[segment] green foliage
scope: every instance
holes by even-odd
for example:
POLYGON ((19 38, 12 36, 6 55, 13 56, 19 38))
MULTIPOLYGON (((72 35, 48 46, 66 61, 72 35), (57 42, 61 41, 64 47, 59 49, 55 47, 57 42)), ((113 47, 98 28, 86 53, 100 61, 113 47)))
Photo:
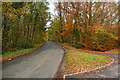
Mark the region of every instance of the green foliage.
POLYGON ((16 46, 19 48, 23 48, 26 49, 27 48, 31 48, 35 45, 31 44, 33 42, 29 40, 29 41, 26 40, 22 38, 20 38, 16 41, 18 42, 13 42, 13 44, 11 45, 16 46))
POLYGON ((59 18, 55 18, 52 22, 51 24, 52 28, 51 26, 48 31, 47 30, 48 34, 49 40, 53 41, 57 41, 55 42, 60 41, 61 37, 59 34, 60 32, 59 22, 60 22, 59 18))
POLYGON ((13 3, 11 6, 16 9, 22 8, 24 4, 23 2, 18 2, 20 3, 13 3))
POLYGON ((47 10, 49 9, 46 2, 38 2, 34 3, 30 2, 3 2, 2 5, 3 10, 2 11, 2 20, 3 18, 2 23, 3 23, 2 30, 3 34, 2 41, 2 48, 3 52, 5 52, 15 49, 22 49, 31 48, 35 45, 34 44, 38 43, 39 44, 45 41, 46 37, 45 27, 47 22, 48 22, 50 18, 49 16, 50 16, 48 11, 47 10))
POLYGON ((11 52, 4 52, 6 53, 2 54, 2 57, 4 57, 13 55, 24 52, 32 50, 30 49, 22 49, 20 50, 19 50, 11 52))

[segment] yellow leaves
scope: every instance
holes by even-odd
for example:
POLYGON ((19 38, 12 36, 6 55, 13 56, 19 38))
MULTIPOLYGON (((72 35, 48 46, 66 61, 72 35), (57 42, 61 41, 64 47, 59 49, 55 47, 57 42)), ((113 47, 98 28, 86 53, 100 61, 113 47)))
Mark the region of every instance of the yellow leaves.
POLYGON ((8 18, 13 19, 17 18, 17 15, 9 13, 4 14, 8 17, 8 18))
POLYGON ((118 40, 119 37, 118 37, 111 33, 106 33, 108 36, 116 40, 118 40))
POLYGON ((24 15, 28 14, 27 8, 28 9, 27 7, 23 7, 23 8, 16 9, 12 7, 12 4, 15 4, 11 2, 6 2, 8 3, 3 3, 3 8, 5 9, 2 10, 2 14, 6 16, 11 19, 16 20, 14 19, 18 18, 19 15, 24 15))
MULTIPOLYGON (((110 37, 116 39, 114 40, 118 40, 119 37, 118 37, 113 34, 108 32, 101 26, 94 26, 93 29, 95 32, 96 33, 100 33, 108 35, 110 37)), ((115 26, 114 26, 112 27, 117 27, 115 26)))
POLYGON ((114 39, 118 40, 120 38, 118 37, 114 37, 114 39))
POLYGON ((25 8, 21 8, 18 10, 19 14, 25 15, 30 13, 26 11, 28 9, 24 7, 25 8))
POLYGON ((97 42, 93 42, 91 43, 95 43, 97 42))
POLYGON ((93 31, 94 29, 95 33, 100 33, 98 32, 104 33, 106 30, 101 26, 93 26, 93 31))

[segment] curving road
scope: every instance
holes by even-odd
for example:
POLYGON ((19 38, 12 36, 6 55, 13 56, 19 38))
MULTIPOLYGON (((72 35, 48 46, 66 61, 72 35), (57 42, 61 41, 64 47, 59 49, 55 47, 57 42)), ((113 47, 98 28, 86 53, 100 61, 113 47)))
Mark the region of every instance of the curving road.
POLYGON ((21 56, 10 61, 4 62, 3 63, 2 68, 3 72, 2 70, 3 74, 2 77, 5 78, 52 78, 54 77, 60 63, 62 59, 64 52, 61 47, 62 46, 60 46, 53 42, 47 42, 47 43, 35 51, 26 55, 21 56))

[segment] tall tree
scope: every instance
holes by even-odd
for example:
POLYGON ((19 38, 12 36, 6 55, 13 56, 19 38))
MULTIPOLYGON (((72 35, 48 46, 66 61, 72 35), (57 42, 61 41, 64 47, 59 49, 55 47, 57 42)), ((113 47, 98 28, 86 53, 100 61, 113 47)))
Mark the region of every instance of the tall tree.
POLYGON ((45 28, 47 21, 48 23, 49 17, 49 12, 47 11, 49 8, 47 6, 48 3, 44 2, 38 2, 34 3, 30 2, 3 2, 2 5, 3 9, 2 13, 3 23, 2 31, 3 29, 3 51, 8 51, 12 49, 17 49, 26 48, 30 48, 34 46, 34 44, 40 43, 44 41, 45 41, 45 40, 44 36, 46 35, 45 28))
POLYGON ((113 2, 114 3, 110 2, 60 2, 62 3, 58 3, 56 6, 58 13, 59 18, 61 19, 63 18, 62 22, 60 22, 60 27, 61 27, 60 31, 61 31, 59 35, 63 35, 62 40, 64 42, 70 43, 74 46, 78 48, 83 47, 88 48, 94 50, 107 50, 116 46, 116 41, 118 41, 117 33, 116 35, 114 32, 112 26, 117 26, 118 22, 117 23, 118 17, 117 19, 118 13, 118 8, 117 3, 113 2), (111 31, 106 28, 111 27, 112 29, 111 31), (109 44, 110 42, 112 44, 109 44), (109 48, 108 46, 109 45, 109 48))

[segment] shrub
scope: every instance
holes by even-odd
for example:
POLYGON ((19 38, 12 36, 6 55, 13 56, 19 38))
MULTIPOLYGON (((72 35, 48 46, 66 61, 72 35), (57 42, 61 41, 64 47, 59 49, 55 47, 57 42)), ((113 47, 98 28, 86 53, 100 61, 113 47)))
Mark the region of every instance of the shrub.
POLYGON ((29 41, 23 38, 20 38, 17 40, 18 41, 13 43, 14 47, 22 48, 26 48, 24 49, 28 48, 32 48, 33 46, 33 44, 30 44, 33 42, 29 40, 29 41))
POLYGON ((77 42, 80 44, 85 46, 83 47, 93 50, 100 51, 104 51, 117 47, 118 40, 118 36, 115 34, 114 33, 111 28, 111 32, 109 32, 105 29, 103 28, 105 27, 99 26, 93 26, 90 30, 90 32, 88 29, 88 33, 90 33, 84 36, 83 37, 82 35, 81 42, 77 42))

